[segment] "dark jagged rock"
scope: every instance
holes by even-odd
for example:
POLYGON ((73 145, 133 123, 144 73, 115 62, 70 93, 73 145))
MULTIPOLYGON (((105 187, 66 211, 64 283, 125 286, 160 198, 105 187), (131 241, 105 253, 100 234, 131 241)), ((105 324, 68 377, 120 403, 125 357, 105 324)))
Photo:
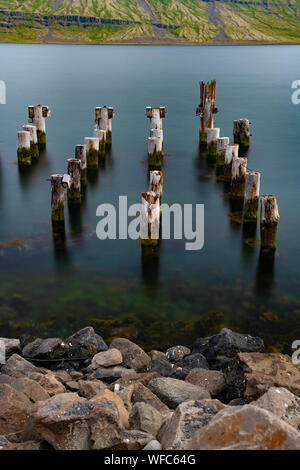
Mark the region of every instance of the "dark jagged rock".
POLYGON ((197 339, 194 344, 193 352, 197 352, 203 354, 210 363, 215 362, 218 356, 224 356, 230 358, 235 357, 240 352, 261 352, 264 348, 264 343, 261 338, 252 336, 247 334, 242 334, 234 332, 227 328, 223 328, 220 333, 209 338, 197 339))
POLYGON ((180 361, 176 362, 176 366, 177 366, 190 370, 196 368, 209 369, 209 365, 205 357, 200 353, 196 353, 187 356, 180 360, 180 361))
POLYGON ((66 344, 61 341, 63 340, 59 338, 39 339, 39 338, 29 343, 23 348, 22 352, 23 356, 32 359, 53 359, 62 358, 65 354, 67 352, 68 348, 66 344))
POLYGON ((80 330, 73 335, 64 340, 68 347, 68 356, 71 358, 77 358, 92 357, 97 353, 102 351, 106 351, 108 348, 102 337, 95 333, 93 327, 88 326, 80 330))

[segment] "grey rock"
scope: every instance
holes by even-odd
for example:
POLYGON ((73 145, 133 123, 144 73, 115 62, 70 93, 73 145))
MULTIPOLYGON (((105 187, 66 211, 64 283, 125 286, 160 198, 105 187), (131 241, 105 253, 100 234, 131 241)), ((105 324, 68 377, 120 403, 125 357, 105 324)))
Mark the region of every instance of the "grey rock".
POLYGON ((186 401, 195 400, 200 400, 204 398, 210 398, 210 393, 201 387, 179 380, 171 378, 153 378, 148 384, 148 388, 155 394, 159 397, 161 401, 171 408, 175 408, 181 403, 186 401))
POLYGON ((300 398, 295 395, 286 389, 281 387, 271 387, 265 394, 261 396, 258 400, 251 402, 251 405, 260 407, 271 412, 277 416, 282 420, 286 422, 295 428, 300 432, 300 398))
POLYGON ((17 354, 16 353, 11 356, 1 368, 1 372, 8 375, 12 375, 15 372, 19 372, 25 375, 29 373, 37 370, 35 366, 33 365, 28 361, 17 354))
POLYGON ((1 338, 0 337, 0 341, 3 341, 5 346, 6 359, 7 358, 10 356, 15 353, 20 353, 21 350, 20 345, 20 341, 19 339, 1 338))
POLYGON ((121 378, 128 376, 133 373, 135 373, 136 372, 132 369, 128 369, 124 367, 120 366, 117 366, 108 368, 100 367, 93 372, 93 373, 88 376, 89 380, 98 379, 103 380, 103 381, 108 383, 112 383, 121 378))
POLYGON ((227 386, 224 374, 220 371, 213 370, 209 370, 198 368, 196 368, 191 370, 186 378, 186 381, 195 385, 201 386, 207 390, 208 390, 212 397, 217 396, 224 392, 227 386))
POLYGON ((157 450, 161 450, 162 448, 161 444, 156 440, 152 440, 142 449, 144 450, 153 451, 157 450))
POLYGON ((129 340, 125 338, 115 338, 110 345, 110 348, 115 348, 119 350, 122 354, 123 358, 123 365, 128 368, 131 368, 137 371, 143 370, 150 362, 150 357, 137 345, 129 340))
POLYGON ((206 359, 202 354, 198 353, 194 354, 192 354, 184 357, 184 358, 177 362, 176 361, 176 365, 189 370, 196 368, 209 369, 209 365, 206 359))
POLYGON ((107 389, 107 386, 100 380, 80 380, 78 381, 79 391, 79 395, 84 397, 88 399, 90 399, 96 395, 100 392, 105 389, 107 389))
POLYGON ((100 367, 109 367, 122 364, 123 358, 121 353, 118 349, 112 348, 111 348, 106 351, 100 352, 95 355, 92 360, 92 364, 91 365, 93 369, 96 369, 100 367))
POLYGON ((88 327, 82 329, 66 339, 65 342, 68 346, 69 349, 68 354, 69 357, 92 357, 97 353, 102 351, 106 351, 108 348, 102 337, 95 333, 93 328, 88 326, 88 327))
POLYGON ((152 361, 153 360, 158 358, 165 359, 166 359, 166 354, 160 351, 156 350, 151 350, 148 354, 152 361))
POLYGON ((202 404, 201 401, 189 401, 179 405, 165 428, 161 439, 161 443, 164 450, 184 450, 192 439, 196 431, 197 431, 207 425, 216 414, 216 411, 202 404))
POLYGON ((191 350, 184 346, 178 345, 170 348, 166 351, 166 355, 167 359, 173 363, 174 363, 182 359, 186 356, 191 354, 191 350))
POLYGON ((33 341, 25 346, 22 351, 23 356, 28 358, 41 359, 53 359, 60 358, 64 356, 68 348, 66 344, 62 342, 62 339, 58 338, 40 339, 38 338, 33 341))
POLYGON ((5 447, 6 446, 10 445, 10 443, 6 438, 5 436, 0 435, 0 449, 5 447))
POLYGON ((134 404, 130 413, 129 419, 130 427, 136 429, 149 433, 155 437, 160 429, 163 422, 163 418, 160 412, 153 407, 149 404, 140 402, 134 404))

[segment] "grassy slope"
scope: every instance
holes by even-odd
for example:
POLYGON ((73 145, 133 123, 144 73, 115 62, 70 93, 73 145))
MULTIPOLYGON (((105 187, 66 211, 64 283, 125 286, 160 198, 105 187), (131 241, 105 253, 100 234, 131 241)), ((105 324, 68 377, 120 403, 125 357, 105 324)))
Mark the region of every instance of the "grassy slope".
MULTIPOLYGON (((38 24, 33 21, 34 28, 27 28, 25 23, 20 20, 14 29, 0 28, 0 41, 61 41, 66 40, 82 42, 87 41, 122 41, 137 38, 177 39, 196 42, 208 42, 216 39, 232 41, 300 42, 300 0, 275 0, 269 1, 269 7, 216 2, 215 5, 199 0, 146 0, 146 7, 144 0, 0 0, 0 9, 5 8, 12 11, 34 12, 44 14, 93 16, 139 21, 143 24, 117 26, 105 25, 94 28, 51 26, 50 31, 46 28, 42 29, 37 29, 38 24), (175 30, 160 30, 150 25, 150 20, 158 22, 181 26, 175 30)), ((0 14, 0 22, 4 21, 0 14)))

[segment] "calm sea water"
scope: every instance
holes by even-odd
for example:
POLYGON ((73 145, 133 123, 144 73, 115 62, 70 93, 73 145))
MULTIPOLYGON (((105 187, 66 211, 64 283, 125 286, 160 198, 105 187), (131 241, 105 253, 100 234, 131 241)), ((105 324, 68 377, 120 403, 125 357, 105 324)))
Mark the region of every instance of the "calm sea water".
POLYGON ((300 77, 300 46, 189 46, 109 46, 9 45, 1 44, 0 49, 0 78, 7 84, 7 104, 0 107, 0 336, 27 333, 43 336, 66 335, 90 323, 107 338, 116 335, 124 335, 149 347, 159 347, 178 342, 190 343, 197 336, 210 334, 224 326, 263 336, 269 347, 290 352, 291 341, 300 337, 300 264, 299 235, 300 229, 299 196, 300 158, 300 107, 291 103, 291 83, 300 77), (262 173, 261 192, 275 194, 278 200, 281 219, 278 228, 278 248, 274 259, 260 257, 259 244, 246 245, 242 226, 226 217, 230 211, 229 202, 224 196, 222 183, 216 181, 214 170, 199 153, 198 142, 199 119, 195 117, 195 109, 199 102, 199 80, 217 79, 216 105, 219 109, 214 125, 221 128, 221 135, 232 137, 232 121, 241 117, 248 117, 252 124, 252 142, 248 157, 248 167, 262 173), (164 203, 205 203, 205 246, 200 252, 185 251, 183 240, 162 241, 156 255, 151 257, 142 254, 139 241, 99 241, 96 236, 96 207, 103 202, 117 204, 119 195, 127 195, 129 204, 140 202, 140 193, 148 188, 146 140, 149 134, 149 122, 145 115, 145 106, 166 106, 167 114, 164 120, 164 203), (93 133, 94 107, 103 105, 114 106, 113 147, 96 177, 90 181, 80 210, 66 210, 66 239, 53 242, 50 220, 50 174, 66 172, 66 160, 74 155, 74 146, 93 133), (47 119, 47 150, 28 172, 20 172, 16 163, 16 133, 27 121, 27 106, 40 103, 49 106, 53 115, 47 119))

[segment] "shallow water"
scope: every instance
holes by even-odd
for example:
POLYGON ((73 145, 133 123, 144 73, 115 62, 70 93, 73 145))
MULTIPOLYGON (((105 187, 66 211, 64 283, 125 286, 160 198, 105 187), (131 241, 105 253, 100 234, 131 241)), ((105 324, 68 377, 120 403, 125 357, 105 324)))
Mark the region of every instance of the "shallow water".
POLYGON ((7 104, 0 107, 0 336, 30 333, 45 336, 56 334, 64 336, 89 323, 107 338, 116 335, 127 336, 149 347, 159 347, 178 342, 191 343, 196 336, 209 334, 225 326, 263 336, 270 347, 290 353, 290 343, 300 337, 300 280, 298 235, 300 227, 300 216, 296 206, 299 199, 299 133, 300 107, 291 103, 291 83, 300 77, 300 46, 112 46, 8 45, 0 44, 0 78, 7 84, 7 104), (259 243, 249 247, 243 240, 250 235, 244 233, 241 225, 233 222, 226 216, 230 211, 229 201, 224 196, 223 183, 216 181, 214 168, 199 154, 198 139, 199 120, 195 116, 195 109, 199 102, 199 80, 217 79, 216 104, 219 110, 214 125, 221 128, 221 135, 232 137, 232 121, 241 117, 248 117, 252 124, 251 148, 248 154, 248 167, 262 173, 261 193, 276 194, 281 218, 278 229, 278 248, 274 258, 260 256, 259 243), (140 193, 148 188, 146 157, 149 122, 144 115, 146 105, 166 106, 167 114, 164 120, 164 203, 201 203, 205 205, 205 244, 201 251, 184 250, 185 240, 163 240, 155 256, 143 255, 138 240, 101 241, 96 238, 96 207, 103 202, 117 204, 119 195, 128 195, 128 205, 140 201, 140 193), (74 155, 74 146, 93 133, 94 108, 105 104, 115 108, 112 149, 95 178, 89 181, 86 195, 80 210, 66 211, 66 239, 53 241, 50 215, 50 174, 66 172, 66 160, 74 155), (16 163, 15 133, 27 122, 27 106, 39 103, 49 105, 53 115, 47 119, 47 150, 28 172, 20 172, 16 163))

